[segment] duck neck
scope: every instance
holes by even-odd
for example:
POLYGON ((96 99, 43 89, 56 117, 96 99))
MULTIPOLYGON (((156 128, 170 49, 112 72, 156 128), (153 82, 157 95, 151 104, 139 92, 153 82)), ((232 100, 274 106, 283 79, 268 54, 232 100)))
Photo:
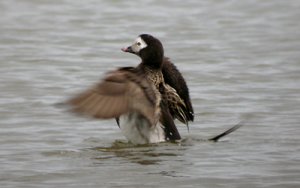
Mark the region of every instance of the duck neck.
POLYGON ((150 56, 146 58, 143 58, 142 60, 142 64, 152 69, 157 70, 161 70, 163 62, 163 56, 159 56, 158 55, 154 56, 150 56))
POLYGON ((140 56, 142 60, 142 64, 150 68, 155 69, 159 69, 161 70, 163 62, 164 54, 164 53, 163 49, 154 49, 154 47, 148 47, 148 49, 146 50, 141 51, 140 56))

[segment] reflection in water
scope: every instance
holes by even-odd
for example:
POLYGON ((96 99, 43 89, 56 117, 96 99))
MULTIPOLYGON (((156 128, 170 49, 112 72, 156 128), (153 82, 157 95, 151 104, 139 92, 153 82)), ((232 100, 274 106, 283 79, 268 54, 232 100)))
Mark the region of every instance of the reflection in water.
POLYGON ((148 173, 151 175, 152 174, 156 174, 169 177, 175 177, 173 178, 180 177, 190 177, 186 175, 178 175, 178 172, 174 171, 159 171, 161 172, 153 173, 148 173))
POLYGON ((219 141, 219 137, 220 138, 229 134, 242 126, 243 124, 240 123, 218 135, 213 137, 214 138, 218 137, 218 139, 216 140, 210 138, 208 139, 195 138, 191 137, 185 138, 180 141, 176 142, 166 142, 153 144, 135 145, 131 143, 126 141, 120 140, 115 141, 110 147, 99 147, 89 148, 92 150, 98 152, 96 157, 92 158, 100 161, 113 158, 118 157, 125 159, 133 163, 137 163, 143 165, 151 165, 158 164, 166 158, 169 158, 166 160, 171 160, 170 157, 182 156, 187 148, 197 143, 197 144, 202 142, 205 143, 209 142, 212 143, 219 141), (102 156, 101 153, 105 153, 107 155, 102 156), (108 156, 107 154, 113 154, 108 156))
POLYGON ((94 159, 99 160, 103 160, 108 158, 119 157, 127 160, 133 163, 137 163, 143 165, 152 165, 157 164, 163 160, 162 158, 165 157, 170 157, 179 155, 181 154, 177 151, 184 150, 184 146, 183 148, 180 143, 174 143, 168 142, 156 144, 134 145, 128 142, 120 141, 116 141, 109 147, 100 147, 90 148, 95 151, 99 151, 105 153, 113 154, 113 155, 109 157, 105 156, 104 157, 100 156, 95 157, 94 159))

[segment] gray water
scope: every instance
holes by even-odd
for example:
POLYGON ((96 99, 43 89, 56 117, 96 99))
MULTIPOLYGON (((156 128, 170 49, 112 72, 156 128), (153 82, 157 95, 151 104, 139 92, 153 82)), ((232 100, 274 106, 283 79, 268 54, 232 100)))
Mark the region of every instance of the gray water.
POLYGON ((234 188, 272 187, 279 188, 300 186, 300 78, 300 1, 296 0, 242 0, 169 1, 149 0, 140 1, 100 0, 7 0, 0 2, 0 174, 0 187, 129 187, 207 187, 214 188, 223 187, 234 188), (165 52, 182 72, 188 83, 196 115, 194 122, 190 124, 190 132, 177 121, 178 126, 184 140, 180 144, 165 143, 138 147, 128 144, 113 120, 100 121, 77 116, 56 105, 93 84, 103 77, 105 72, 121 66, 136 66, 139 61, 138 57, 121 52, 121 48, 129 45, 141 33, 149 33, 159 38, 165 46, 165 52), (245 126, 215 143, 204 140, 221 132, 241 121, 245 126))

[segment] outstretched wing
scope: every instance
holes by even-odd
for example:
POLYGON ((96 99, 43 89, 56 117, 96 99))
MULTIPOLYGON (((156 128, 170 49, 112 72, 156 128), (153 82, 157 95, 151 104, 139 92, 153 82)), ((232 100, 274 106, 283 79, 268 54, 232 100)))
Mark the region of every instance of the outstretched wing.
POLYGON ((107 119, 112 118, 116 118, 123 114, 134 111, 138 112, 145 116, 151 123, 155 123, 158 119, 158 113, 156 107, 157 103, 156 98, 155 91, 153 91, 153 86, 146 80, 137 74, 131 71, 119 69, 115 71, 110 72, 102 81, 84 92, 66 102, 72 106, 72 111, 82 114, 88 115, 96 118, 107 119))

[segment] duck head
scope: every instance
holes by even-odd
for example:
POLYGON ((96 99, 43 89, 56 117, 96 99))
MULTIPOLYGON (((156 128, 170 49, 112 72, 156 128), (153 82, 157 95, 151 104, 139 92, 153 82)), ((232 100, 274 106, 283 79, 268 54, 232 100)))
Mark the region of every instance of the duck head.
POLYGON ((164 50, 162 45, 160 41, 156 38, 148 34, 141 34, 135 39, 134 43, 130 46, 126 48, 122 48, 123 53, 124 52, 128 52, 134 54, 138 56, 142 59, 142 64, 143 64, 152 68, 161 68, 163 60, 164 54, 164 50))

